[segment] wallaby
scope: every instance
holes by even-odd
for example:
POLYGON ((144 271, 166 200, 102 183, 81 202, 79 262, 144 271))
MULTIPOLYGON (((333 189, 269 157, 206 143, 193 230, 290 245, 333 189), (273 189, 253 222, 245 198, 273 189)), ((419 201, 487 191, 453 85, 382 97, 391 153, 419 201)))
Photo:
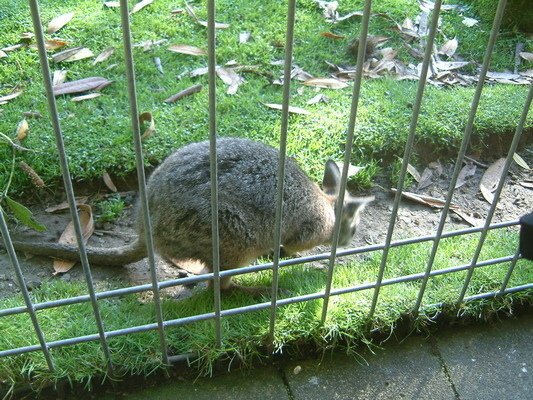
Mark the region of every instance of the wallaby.
MULTIPOLYGON (((264 144, 246 139, 232 138, 219 138, 217 142, 220 257, 220 270, 244 267, 272 250, 275 215, 276 188, 279 154, 277 150, 264 144)), ((155 250, 166 260, 200 260, 212 272, 212 262, 209 141, 185 145, 167 158, 153 173, 147 182, 147 195, 152 224, 155 250)), ((286 255, 312 248, 318 245, 331 243, 335 219, 335 210, 340 184, 340 172, 338 167, 331 159, 326 162, 322 190, 306 176, 293 159, 286 158, 281 244, 286 255)), ((116 248, 87 248, 89 262, 104 265, 122 265, 140 260, 146 256, 142 218, 138 209, 137 214, 137 226, 138 238, 131 244, 116 248)), ((356 198, 346 192, 342 209, 342 215, 339 246, 348 245, 355 234, 361 211, 373 197, 356 198)), ((64 259, 79 260, 78 247, 52 243, 36 243, 14 242, 15 249, 34 254, 64 259)), ((221 279, 221 289, 229 289, 237 286, 231 282, 231 276, 221 279)))

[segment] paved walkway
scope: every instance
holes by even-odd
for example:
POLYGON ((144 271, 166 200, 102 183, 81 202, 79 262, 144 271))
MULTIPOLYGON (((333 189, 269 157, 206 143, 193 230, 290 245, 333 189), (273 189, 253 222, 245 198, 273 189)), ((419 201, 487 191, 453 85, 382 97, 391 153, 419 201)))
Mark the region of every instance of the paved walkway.
POLYGON ((376 350, 374 354, 364 351, 360 360, 340 354, 327 355, 325 359, 288 362, 282 368, 266 367, 243 371, 238 371, 208 379, 199 379, 194 382, 176 380, 139 391, 98 397, 108 399, 206 399, 210 400, 227 399, 237 400, 252 399, 306 400, 383 399, 456 399, 467 400, 496 399, 533 400, 533 313, 496 323, 443 329, 431 337, 412 336, 400 342, 388 341, 382 350, 376 350))

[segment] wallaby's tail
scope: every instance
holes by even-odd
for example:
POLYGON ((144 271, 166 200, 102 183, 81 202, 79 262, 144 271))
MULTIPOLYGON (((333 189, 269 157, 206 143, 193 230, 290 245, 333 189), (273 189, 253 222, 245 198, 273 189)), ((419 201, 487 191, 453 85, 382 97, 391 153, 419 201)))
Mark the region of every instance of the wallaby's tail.
MULTIPOLYGON (((137 239, 132 243, 124 246, 112 248, 106 248, 86 247, 88 259, 91 264, 111 266, 120 266, 140 260, 146 257, 146 250, 144 242, 137 239)), ((36 255, 54 257, 52 258, 80 261, 80 258, 77 246, 68 245, 56 243, 38 243, 16 241, 12 244, 16 250, 25 252, 36 255)))

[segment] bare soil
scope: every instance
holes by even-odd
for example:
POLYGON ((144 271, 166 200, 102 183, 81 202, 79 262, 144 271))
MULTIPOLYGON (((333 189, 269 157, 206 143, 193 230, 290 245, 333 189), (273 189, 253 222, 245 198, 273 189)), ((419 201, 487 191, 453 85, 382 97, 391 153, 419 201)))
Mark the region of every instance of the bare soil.
MULTIPOLYGON (((380 177, 371 192, 377 198, 366 209, 352 246, 382 243, 386 235, 393 206, 394 195, 390 192, 391 184, 388 178, 380 177)), ((520 185, 533 179, 533 172, 524 169, 513 162, 493 218, 493 222, 516 220, 522 216, 533 211, 533 189, 520 185)), ((394 228, 394 238, 413 237, 435 233, 440 219, 440 210, 405 199, 402 200, 394 228)), ((45 233, 37 233, 21 225, 11 225, 12 239, 38 241, 57 241, 70 219, 68 210, 58 213, 51 214, 44 211, 47 207, 63 202, 64 198, 50 196, 30 207, 38 220, 48 228, 45 233)), ((95 233, 89 240, 88 245, 96 247, 116 247, 131 241, 136 235, 133 222, 134 194, 125 194, 124 200, 127 206, 122 216, 112 223, 97 224, 95 233)), ((86 278, 81 267, 78 263, 70 271, 59 276, 53 274, 52 259, 18 254, 26 285, 30 291, 40 286, 43 282, 59 279, 67 281, 82 281, 86 278)), ((478 165, 475 174, 469 178, 464 185, 455 191, 453 202, 482 224, 491 206, 479 192, 479 183, 486 169, 478 165)), ((110 279, 119 279, 126 286, 149 283, 150 276, 146 259, 123 267, 90 266, 95 283, 104 282, 110 279)), ((453 169, 454 160, 439 160, 442 171, 437 166, 433 171, 432 183, 427 187, 418 191, 416 182, 408 186, 405 190, 438 198, 445 199, 453 169)), ((0 298, 9 296, 20 291, 15 276, 13 267, 4 249, 0 247, 0 298)), ((157 273, 160 281, 181 276, 185 273, 197 273, 202 269, 201 265, 186 265, 182 271, 168 265, 161 260, 157 260, 157 273)), ((453 213, 448 213, 445 231, 464 228, 472 226, 453 213)), ((89 203, 102 196, 103 187, 88 187, 75 189, 78 195, 90 195, 89 203)), ((533 166, 533 145, 527 145, 519 151, 528 165, 533 166)), ((190 294, 190 288, 178 287, 165 293, 174 297, 184 297, 190 294)), ((498 158, 493 156, 479 159, 479 163, 489 165, 498 158)), ((119 190, 129 190, 132 186, 118 180, 119 190)), ((319 253, 329 250, 325 245, 310 251, 319 253)), ((418 169, 422 174, 423 166, 418 169)))

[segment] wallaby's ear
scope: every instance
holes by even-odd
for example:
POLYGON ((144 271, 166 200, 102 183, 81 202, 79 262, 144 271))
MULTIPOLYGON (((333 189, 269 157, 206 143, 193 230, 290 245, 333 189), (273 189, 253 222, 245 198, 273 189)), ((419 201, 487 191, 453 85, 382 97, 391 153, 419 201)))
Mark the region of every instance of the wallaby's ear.
POLYGON ((375 200, 374 196, 359 197, 355 197, 350 195, 345 201, 346 202, 345 207, 346 211, 351 215, 355 215, 357 212, 361 212, 365 207, 369 203, 375 200))
POLYGON ((325 165, 325 170, 323 180, 323 189, 326 194, 331 195, 336 195, 339 193, 340 185, 341 174, 338 166, 333 160, 329 159, 325 165))

